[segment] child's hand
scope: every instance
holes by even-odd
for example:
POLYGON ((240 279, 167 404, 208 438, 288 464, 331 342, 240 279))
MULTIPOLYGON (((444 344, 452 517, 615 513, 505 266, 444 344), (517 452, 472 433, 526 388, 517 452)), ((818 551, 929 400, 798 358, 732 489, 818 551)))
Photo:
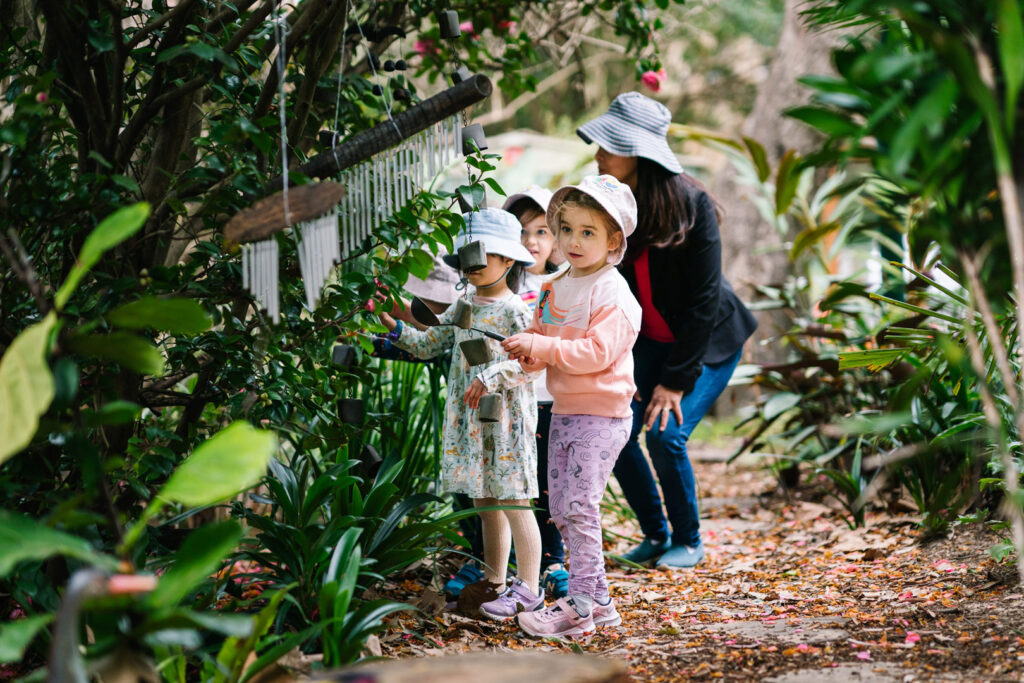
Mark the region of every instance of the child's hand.
POLYGON ((545 366, 544 362, 532 357, 519 357, 518 359, 523 370, 528 373, 542 370, 545 366))
POLYGON ((386 312, 380 311, 377 315, 382 324, 390 331, 394 331, 397 326, 397 322, 395 320, 390 314, 386 312))
POLYGON ((533 344, 533 333, 519 333, 508 337, 500 343, 511 359, 520 359, 530 357, 533 344))
POLYGON ((479 405, 480 399, 487 391, 486 386, 479 379, 475 379, 465 393, 463 398, 470 409, 477 409, 479 405))

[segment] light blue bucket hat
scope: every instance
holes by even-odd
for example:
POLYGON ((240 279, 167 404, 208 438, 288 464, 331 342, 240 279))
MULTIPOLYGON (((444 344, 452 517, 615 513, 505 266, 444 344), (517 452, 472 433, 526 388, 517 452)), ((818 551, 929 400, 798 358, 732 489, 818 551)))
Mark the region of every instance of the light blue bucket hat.
POLYGON ((628 92, 616 96, 606 113, 580 126, 576 132, 587 143, 595 143, 607 151, 618 156, 641 157, 651 160, 673 173, 681 173, 683 169, 668 144, 666 137, 671 121, 671 114, 664 105, 637 92, 628 92))
MULTIPOLYGON (((476 211, 463 214, 466 225, 458 234, 454 242, 455 251, 473 241, 483 242, 486 253, 505 256, 521 262, 528 267, 534 265, 535 261, 531 254, 521 243, 520 238, 522 227, 514 215, 502 209, 492 208, 483 208, 476 211)), ((450 265, 454 265, 452 256, 447 256, 443 259, 450 265)))

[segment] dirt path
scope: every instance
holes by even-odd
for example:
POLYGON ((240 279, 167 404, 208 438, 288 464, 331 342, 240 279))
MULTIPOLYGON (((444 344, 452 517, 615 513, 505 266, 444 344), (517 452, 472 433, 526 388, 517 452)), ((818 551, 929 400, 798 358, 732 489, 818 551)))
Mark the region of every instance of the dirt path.
MULTIPOLYGON (((789 500, 777 491, 775 479, 753 465, 725 467, 719 451, 707 449, 694 454, 696 476, 702 487, 702 526, 708 557, 697 569, 684 571, 632 570, 609 566, 610 587, 625 621, 621 627, 601 630, 580 644, 539 643, 523 636, 514 625, 498 625, 437 609, 431 616, 405 616, 395 619, 380 641, 385 656, 436 656, 468 651, 525 649, 584 651, 629 661, 631 675, 640 682, 697 679, 760 680, 790 683, 829 681, 1018 681, 1024 674, 1024 600, 1011 569, 996 564, 986 552, 995 537, 977 526, 959 527, 947 537, 922 546, 914 516, 871 513, 866 528, 851 532, 835 508, 796 495, 789 500)), ((429 607, 433 602, 425 573, 393 587, 392 593, 429 607)), ((611 511, 605 516, 610 529, 627 535, 635 532, 611 511)), ((624 540, 610 550, 620 553, 629 546, 624 540)))

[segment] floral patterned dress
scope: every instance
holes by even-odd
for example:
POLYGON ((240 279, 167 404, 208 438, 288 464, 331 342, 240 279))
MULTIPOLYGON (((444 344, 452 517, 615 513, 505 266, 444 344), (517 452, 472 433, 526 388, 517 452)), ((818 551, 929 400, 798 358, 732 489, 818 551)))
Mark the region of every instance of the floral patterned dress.
MULTIPOLYGON (((538 495, 536 437, 537 410, 532 375, 525 373, 518 362, 510 360, 498 342, 472 330, 465 330, 452 326, 433 327, 421 332, 410 326, 403 326, 399 337, 393 344, 421 358, 431 358, 452 347, 453 353, 447 383, 441 469, 443 487, 446 492, 466 494, 472 498, 492 497, 501 500, 518 500, 534 498, 538 495), (463 400, 465 392, 476 377, 484 383, 488 391, 501 394, 501 418, 495 423, 480 423, 477 410, 471 410, 463 400), (491 357, 488 363, 470 367, 459 345, 463 340, 486 338, 491 357)), ((517 295, 511 293, 506 297, 493 303, 473 304, 472 327, 508 336, 524 330, 533 318, 529 306, 517 295)), ((451 324, 454 304, 440 316, 442 324, 451 324)))

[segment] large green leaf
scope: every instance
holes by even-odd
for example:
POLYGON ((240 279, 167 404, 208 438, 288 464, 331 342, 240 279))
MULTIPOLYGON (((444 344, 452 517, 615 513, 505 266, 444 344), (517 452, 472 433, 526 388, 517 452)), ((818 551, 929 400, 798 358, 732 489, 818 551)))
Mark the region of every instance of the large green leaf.
POLYGON ((117 568, 116 558, 96 552, 87 541, 53 529, 37 521, 9 510, 0 509, 0 578, 7 576, 19 562, 33 560, 42 560, 57 554, 78 559, 97 566, 112 570, 117 568))
POLYGON ((804 106, 785 110, 784 115, 802 121, 831 137, 839 138, 853 135, 861 128, 844 113, 832 109, 810 106, 804 106))
POLYGON ((109 334, 84 335, 71 338, 68 343, 69 348, 78 353, 114 362, 146 375, 161 376, 164 372, 164 359, 159 349, 150 341, 131 333, 120 331, 116 331, 109 334))
POLYGON ((192 506, 208 505, 219 502, 257 484, 264 475, 269 461, 278 447, 274 433, 257 429, 242 421, 232 424, 199 446, 188 459, 183 462, 171 476, 159 494, 162 498, 192 506))
POLYGON ((0 663, 15 663, 21 661, 26 649, 38 632, 53 620, 53 614, 39 614, 8 623, 0 625, 0 663))
POLYGON ((169 570, 161 576, 156 589, 149 595, 147 602, 149 607, 158 611, 174 607, 193 589, 204 579, 219 569, 221 562, 236 546, 242 536, 242 527, 232 519, 226 521, 201 527, 190 534, 174 557, 174 561, 169 570))
POLYGON ((800 179, 799 156, 794 149, 786 150, 779 164, 777 171, 775 205, 776 215, 782 215, 787 212, 796 195, 800 179))
POLYGON ((212 325, 212 319, 196 300, 184 298, 173 298, 163 299, 155 297, 146 297, 130 302, 108 313, 106 317, 111 324, 122 328, 139 329, 150 328, 174 334, 195 334, 209 329, 212 325))
POLYGON ((839 369, 844 370, 865 367, 872 372, 876 372, 899 360, 907 353, 908 349, 871 349, 873 350, 839 353, 839 369))
POLYGON ((56 322, 56 317, 52 312, 42 321, 27 328, 16 337, 0 360, 0 464, 30 443, 37 429, 39 418, 47 409, 54 397, 55 387, 53 378, 46 361, 47 339, 56 322))
POLYGON ((765 404, 762 410, 764 419, 770 420, 798 405, 801 400, 801 396, 797 394, 789 392, 780 392, 773 395, 765 404))
POLYGON ((76 262, 65 281, 55 296, 55 305, 58 310, 62 309, 82 278, 106 251, 116 246, 139 230, 150 213, 150 205, 144 202, 120 209, 103 220, 90 234, 84 244, 76 262))
POLYGON ((1017 0, 995 0, 998 32, 998 48, 1005 84, 1005 97, 1004 104, 1006 125, 1012 135, 1018 110, 1017 102, 1024 79, 1024 21, 1021 14, 1024 10, 1017 0))

